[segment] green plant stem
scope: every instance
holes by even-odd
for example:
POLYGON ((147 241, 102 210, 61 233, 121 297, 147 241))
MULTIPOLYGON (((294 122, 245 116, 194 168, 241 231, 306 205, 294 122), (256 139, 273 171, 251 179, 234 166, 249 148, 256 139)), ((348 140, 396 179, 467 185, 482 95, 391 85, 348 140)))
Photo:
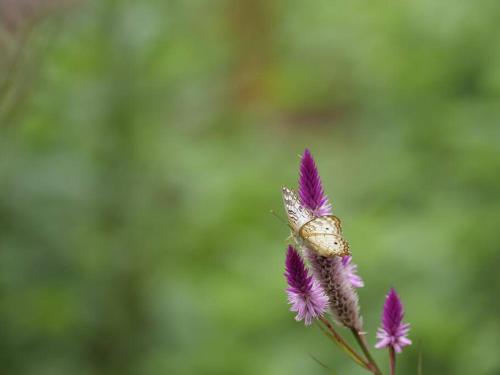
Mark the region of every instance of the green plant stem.
POLYGON ((363 359, 338 333, 327 319, 320 317, 319 320, 326 326, 327 332, 321 325, 319 326, 327 336, 328 336, 342 349, 359 365, 369 371, 372 371, 371 366, 367 363, 363 359))
POLYGON ((422 345, 421 341, 419 341, 418 348, 418 360, 417 375, 422 375, 422 345))
POLYGON ((356 329, 352 328, 350 329, 363 352, 370 365, 370 367, 374 374, 378 375, 382 375, 382 373, 380 369, 371 354, 369 350, 366 342, 364 338, 356 329))
POLYGON ((395 351, 393 347, 391 345, 389 348, 390 372, 390 375, 395 375, 396 373, 396 360, 395 351))

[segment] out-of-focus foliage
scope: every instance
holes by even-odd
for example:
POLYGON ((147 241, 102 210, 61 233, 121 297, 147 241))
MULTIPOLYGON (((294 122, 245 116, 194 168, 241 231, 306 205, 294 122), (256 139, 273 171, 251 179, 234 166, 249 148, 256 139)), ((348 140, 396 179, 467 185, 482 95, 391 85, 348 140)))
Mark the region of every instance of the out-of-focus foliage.
MULTIPOLYGON (((287 229, 267 212, 281 209, 280 185, 296 185, 299 155, 306 146, 312 150, 366 285, 360 292, 366 332, 372 345, 385 293, 394 285, 404 301, 414 343, 399 359, 400 374, 415 374, 421 351, 424 374, 498 374, 500 370, 499 234, 500 218, 500 29, 498 1, 293 1, 104 1, 84 1, 22 26, 1 28, 0 43, 0 358, 2 373, 23 375, 136 374, 328 374, 310 355, 344 375, 361 373, 315 327, 307 328, 293 321, 284 293, 283 267, 287 229)), ((386 352, 375 353, 385 367, 386 352)))

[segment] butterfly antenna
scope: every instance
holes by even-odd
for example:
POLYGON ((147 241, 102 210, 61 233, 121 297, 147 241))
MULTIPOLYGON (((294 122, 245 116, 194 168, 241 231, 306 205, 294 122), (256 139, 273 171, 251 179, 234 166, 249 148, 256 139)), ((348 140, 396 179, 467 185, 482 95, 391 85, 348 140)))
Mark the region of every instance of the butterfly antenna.
POLYGON ((277 219, 288 227, 289 227, 289 224, 273 210, 270 210, 270 213, 277 218, 277 219))

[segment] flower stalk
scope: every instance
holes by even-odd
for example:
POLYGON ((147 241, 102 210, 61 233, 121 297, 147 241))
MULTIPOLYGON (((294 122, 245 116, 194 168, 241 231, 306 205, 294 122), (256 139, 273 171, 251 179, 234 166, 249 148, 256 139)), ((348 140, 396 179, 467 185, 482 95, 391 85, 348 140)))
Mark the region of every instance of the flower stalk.
POLYGON ((358 331, 352 328, 351 327, 351 331, 357 342, 364 354, 370 366, 370 367, 374 374, 378 375, 382 375, 382 373, 375 360, 371 354, 366 341, 363 335, 358 331))
POLYGON ((390 375, 395 375, 396 373, 396 358, 395 351, 393 347, 390 347, 389 349, 389 353, 390 371, 390 375))
POLYGON ((333 341, 355 362, 362 367, 371 372, 370 364, 365 361, 343 338, 334 328, 330 322, 326 318, 322 317, 318 319, 325 327, 319 325, 320 329, 333 341))

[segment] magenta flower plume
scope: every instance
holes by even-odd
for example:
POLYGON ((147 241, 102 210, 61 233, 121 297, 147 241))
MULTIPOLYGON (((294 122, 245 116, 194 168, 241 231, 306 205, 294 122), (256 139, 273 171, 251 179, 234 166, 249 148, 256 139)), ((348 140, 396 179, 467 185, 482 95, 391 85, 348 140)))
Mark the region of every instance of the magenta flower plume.
POLYGON ((308 272, 302 259, 296 250, 290 245, 287 251, 285 269, 285 275, 289 287, 287 289, 288 300, 291 305, 290 311, 298 312, 295 318, 298 321, 304 320, 306 325, 310 325, 313 320, 323 315, 328 306, 328 298, 324 293, 319 284, 308 272))
POLYGON ((352 257, 350 256, 344 256, 342 259, 342 265, 343 265, 350 282, 353 287, 358 288, 364 287, 364 283, 362 279, 357 273, 357 265, 353 263, 352 262, 352 257))
POLYGON ((321 216, 330 215, 332 212, 332 208, 327 196, 324 193, 320 177, 314 160, 309 150, 306 149, 302 157, 300 169, 299 188, 299 195, 303 204, 313 212, 315 216, 321 216))
POLYGON ((391 347, 398 353, 402 352, 402 348, 412 343, 407 337, 409 330, 409 324, 402 322, 404 315, 404 309, 399 297, 394 288, 391 288, 386 298, 384 305, 382 317, 382 326, 378 329, 376 337, 380 341, 374 346, 379 349, 387 347, 391 347))

